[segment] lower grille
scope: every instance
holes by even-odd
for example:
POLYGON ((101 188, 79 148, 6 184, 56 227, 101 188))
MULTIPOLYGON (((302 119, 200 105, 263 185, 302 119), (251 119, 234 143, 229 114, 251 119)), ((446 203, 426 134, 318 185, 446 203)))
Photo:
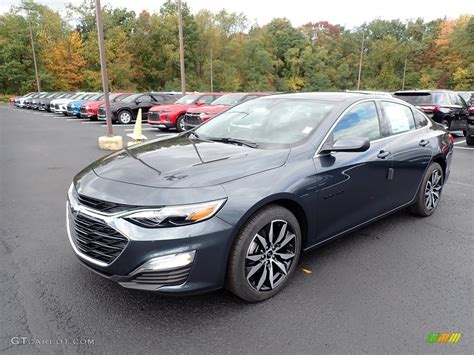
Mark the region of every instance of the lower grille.
POLYGON ((159 112, 155 111, 149 111, 148 114, 148 120, 157 121, 161 120, 160 119, 160 115, 159 112))
POLYGON ((87 112, 86 108, 85 107, 81 107, 80 109, 80 113, 86 114, 87 112))
POLYGON ((140 284, 163 285, 164 286, 179 285, 185 283, 189 275, 191 269, 190 265, 184 267, 172 270, 142 273, 135 277, 132 281, 133 282, 140 284))
POLYGON ((108 264, 112 263, 120 254, 128 244, 128 239, 114 229, 109 226, 102 220, 80 213, 73 215, 74 232, 73 237, 74 243, 80 252, 92 258, 108 264))

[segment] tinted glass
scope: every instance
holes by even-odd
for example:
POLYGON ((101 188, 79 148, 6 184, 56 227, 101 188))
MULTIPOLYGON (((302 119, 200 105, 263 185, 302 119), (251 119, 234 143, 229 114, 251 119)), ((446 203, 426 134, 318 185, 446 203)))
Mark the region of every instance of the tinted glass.
POLYGON ((147 95, 143 95, 137 99, 140 101, 138 102, 143 103, 149 103, 153 101, 154 101, 151 96, 147 95))
POLYGON ((201 97, 200 97, 198 101, 200 102, 204 102, 204 103, 208 104, 214 101, 217 97, 217 96, 210 95, 206 95, 201 97))
POLYGON ((290 146, 298 144, 314 132, 333 107, 333 104, 314 100, 275 98, 269 99, 264 98, 257 100, 252 100, 238 105, 208 121, 197 129, 196 133, 203 138, 224 138, 239 139, 254 142, 265 148, 274 148, 290 146))
POLYGON ((382 109, 384 116, 388 121, 391 134, 397 134, 409 131, 415 128, 414 118, 411 109, 408 107, 397 103, 387 102, 382 102, 382 109))
POLYGON ((247 95, 245 94, 227 94, 229 95, 224 95, 218 98, 214 101, 213 100, 212 105, 230 105, 228 106, 234 105, 241 101, 247 95))
POLYGON ((374 102, 366 102, 358 104, 345 113, 336 126, 333 131, 334 137, 334 141, 343 137, 354 137, 367 138, 370 140, 381 138, 379 121, 376 107, 374 102))
POLYGON ((198 94, 192 94, 190 95, 186 95, 175 102, 178 104, 192 104, 196 102, 200 97, 200 95, 198 94))
POLYGON ((121 101, 126 102, 133 102, 137 99, 143 95, 141 94, 134 94, 132 95, 131 95, 122 99, 121 101))
POLYGON ((413 113, 414 113, 415 123, 417 128, 423 127, 428 125, 429 122, 427 117, 423 113, 418 110, 414 110, 413 113))
POLYGON ((427 105, 440 104, 438 105, 445 104, 450 104, 451 100, 448 94, 443 92, 435 92, 431 93, 395 93, 394 96, 405 101, 410 103, 414 105, 427 105))

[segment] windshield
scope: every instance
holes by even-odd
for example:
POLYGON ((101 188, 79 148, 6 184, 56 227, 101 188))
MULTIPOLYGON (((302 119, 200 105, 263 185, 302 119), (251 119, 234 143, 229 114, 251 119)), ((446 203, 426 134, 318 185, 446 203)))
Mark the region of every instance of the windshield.
POLYGON ((328 102, 312 100, 288 98, 267 98, 248 101, 236 106, 208 121, 195 131, 201 139, 223 139, 242 140, 255 143, 265 148, 280 147, 287 147, 301 143, 315 130, 332 109, 334 105, 328 102))
POLYGON ((177 104, 192 104, 196 102, 201 96, 202 95, 190 94, 192 95, 188 95, 184 96, 175 102, 177 104))
POLYGON ((413 105, 423 105, 444 104, 449 103, 449 98, 446 93, 438 92, 432 93, 394 93, 395 97, 399 98, 413 105))
POLYGON ((87 98, 87 99, 91 101, 96 100, 101 100, 103 98, 103 94, 101 93, 96 93, 98 94, 94 94, 87 98))
POLYGON ((211 103, 210 105, 222 105, 231 106, 236 104, 240 102, 247 94, 243 93, 241 94, 230 94, 222 96, 211 103))

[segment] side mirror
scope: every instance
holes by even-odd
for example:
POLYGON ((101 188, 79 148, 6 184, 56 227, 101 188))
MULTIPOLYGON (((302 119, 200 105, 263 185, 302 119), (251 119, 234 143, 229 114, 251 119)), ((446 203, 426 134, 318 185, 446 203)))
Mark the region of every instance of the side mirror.
POLYGON ((139 105, 141 102, 141 100, 137 99, 135 100, 135 104, 139 105))
POLYGON ((370 142, 368 138, 359 138, 342 138, 333 142, 326 143, 322 148, 321 153, 338 152, 338 151, 343 152, 363 152, 368 150, 370 146, 370 142))

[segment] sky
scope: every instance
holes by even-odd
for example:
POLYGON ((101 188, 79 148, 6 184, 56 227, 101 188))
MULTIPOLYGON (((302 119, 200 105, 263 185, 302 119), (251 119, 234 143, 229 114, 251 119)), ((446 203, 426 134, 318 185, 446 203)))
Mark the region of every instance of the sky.
MULTIPOLYGON (((421 17, 428 21, 442 17, 455 18, 463 14, 469 14, 474 15, 474 0, 341 0, 188 0, 187 2, 191 9, 195 13, 202 9, 207 9, 216 13, 223 8, 230 12, 243 12, 251 22, 263 25, 278 17, 286 17, 292 22, 293 26, 299 26, 308 22, 327 21, 334 24, 340 24, 349 29, 377 18, 390 20, 398 18, 404 20, 421 17)), ((102 6, 110 2, 115 7, 125 7, 138 13, 144 10, 151 12, 157 12, 164 0, 101 0, 102 6)), ((82 0, 38 0, 37 2, 62 11, 67 3, 81 4, 82 0)), ((7 12, 11 5, 18 5, 20 0, 0 0, 0 13, 7 12)))

